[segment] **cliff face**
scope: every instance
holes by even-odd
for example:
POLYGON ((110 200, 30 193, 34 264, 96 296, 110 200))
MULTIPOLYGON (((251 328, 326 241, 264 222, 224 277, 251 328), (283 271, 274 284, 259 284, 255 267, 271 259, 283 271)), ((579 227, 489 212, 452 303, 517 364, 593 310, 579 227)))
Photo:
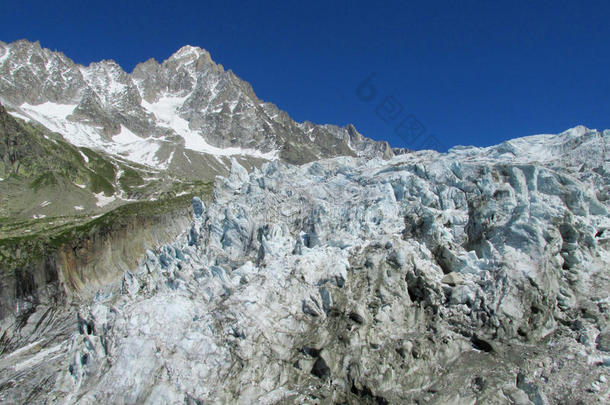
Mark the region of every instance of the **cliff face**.
POLYGON ((96 229, 82 237, 60 247, 57 254, 60 272, 60 281, 66 291, 77 296, 89 298, 101 287, 111 284, 119 279, 123 273, 136 267, 147 249, 153 247, 160 246, 176 237, 189 224, 190 220, 188 201, 171 211, 150 215, 135 215, 124 220, 111 223, 109 228, 96 229))
POLYGON ((27 318, 27 314, 42 303, 55 301, 62 298, 59 290, 58 275, 58 268, 55 257, 48 256, 31 263, 11 269, 6 268, 4 262, 0 271, 2 278, 0 282, 0 322, 3 332, 9 323, 19 318, 27 318))

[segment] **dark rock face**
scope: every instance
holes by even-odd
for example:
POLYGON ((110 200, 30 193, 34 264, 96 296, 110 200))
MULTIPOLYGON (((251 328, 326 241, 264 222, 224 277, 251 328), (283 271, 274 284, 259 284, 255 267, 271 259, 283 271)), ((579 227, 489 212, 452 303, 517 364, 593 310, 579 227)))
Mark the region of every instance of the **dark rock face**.
POLYGON ((14 317, 21 318, 22 321, 27 320, 28 314, 35 310, 37 306, 43 303, 49 304, 63 299, 60 290, 57 268, 57 264, 54 257, 48 256, 37 262, 31 263, 13 270, 12 272, 3 267, 1 270, 3 276, 0 282, 0 321, 10 317, 14 317))

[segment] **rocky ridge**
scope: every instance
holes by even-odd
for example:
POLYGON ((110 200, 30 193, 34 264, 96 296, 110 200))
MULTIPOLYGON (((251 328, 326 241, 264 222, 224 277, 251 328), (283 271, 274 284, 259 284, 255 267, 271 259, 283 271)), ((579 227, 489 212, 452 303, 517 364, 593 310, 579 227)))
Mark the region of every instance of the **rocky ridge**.
POLYGON ((394 157, 389 160, 341 157, 295 166, 275 160, 249 172, 233 158, 229 175, 216 180, 212 204, 193 199, 193 221, 174 242, 148 251, 138 265, 75 306, 47 308, 32 312, 13 333, 13 351, 1 356, 0 399, 17 402, 76 403, 378 403, 496 404, 605 403, 609 401, 610 333, 610 192, 610 133, 578 127, 559 135, 521 138, 488 148, 456 148, 443 155, 429 150, 394 157), (53 339, 35 332, 50 325, 66 333, 53 339))
POLYGON ((42 48, 39 43, 22 40, 8 44, 0 42, 0 100, 15 116, 37 122, 58 133, 76 146, 84 146, 123 156, 132 161, 161 169, 169 169, 184 175, 212 178, 217 174, 227 174, 229 157, 236 157, 249 167, 278 157, 290 163, 298 164, 339 155, 389 158, 404 150, 390 148, 387 142, 377 142, 364 137, 351 125, 344 127, 295 122, 285 113, 272 104, 258 99, 249 84, 240 79, 232 72, 213 62, 208 52, 200 48, 185 45, 161 64, 152 59, 136 66, 132 73, 126 73, 115 61, 103 61, 84 66, 78 65, 61 53, 42 48))

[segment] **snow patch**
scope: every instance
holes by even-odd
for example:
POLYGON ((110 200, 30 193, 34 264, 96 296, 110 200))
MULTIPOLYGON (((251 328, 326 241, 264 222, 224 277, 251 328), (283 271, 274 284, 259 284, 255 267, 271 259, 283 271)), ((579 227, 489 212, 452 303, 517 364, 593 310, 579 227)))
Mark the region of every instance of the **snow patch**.
POLYGON ((89 159, 87 155, 85 154, 80 150, 79 151, 79 152, 86 164, 90 163, 89 162, 89 159))
POLYGON ((127 145, 144 140, 135 134, 125 127, 121 125, 121 131, 119 134, 112 137, 112 140, 117 143, 123 145, 127 145))
POLYGON ((18 112, 14 111, 8 111, 9 114, 14 117, 17 118, 21 119, 27 122, 29 122, 33 120, 29 117, 18 112))
MULTIPOLYGON (((29 121, 36 121, 50 130, 59 133, 68 141, 78 147, 87 147, 97 149, 120 156, 137 163, 165 170, 171 162, 171 158, 163 162, 159 161, 157 154, 164 140, 151 137, 143 138, 135 134, 122 125, 120 133, 112 137, 110 142, 104 139, 100 128, 70 120, 69 117, 77 106, 76 104, 62 104, 50 102, 46 102, 38 105, 22 104, 17 111, 10 113, 14 116, 29 121)), ((280 155, 278 150, 265 153, 258 150, 238 147, 220 148, 209 144, 201 133, 190 128, 188 121, 180 117, 178 110, 189 96, 183 97, 164 96, 155 103, 149 103, 143 100, 141 106, 154 115, 159 125, 171 129, 184 139, 185 148, 198 152, 217 156, 245 156, 269 160, 274 160, 280 155)), ((84 75, 92 75, 88 68, 80 68, 84 75)), ((81 151, 84 160, 88 164, 88 158, 81 151)), ((122 88, 114 88, 109 91, 121 91, 122 88)))
POLYGON ((76 104, 61 104, 51 102, 47 102, 37 105, 31 105, 25 102, 21 107, 23 111, 44 117, 57 118, 65 120, 73 111, 77 106, 76 104))
POLYGON ((184 139, 185 143, 185 148, 204 153, 220 156, 245 155, 270 160, 274 159, 279 155, 277 150, 265 153, 254 149, 246 149, 234 147, 226 148, 219 148, 209 144, 200 133, 189 128, 189 122, 179 116, 178 110, 189 96, 177 97, 166 96, 161 98, 156 103, 149 103, 143 99, 142 106, 154 115, 160 125, 171 129, 184 139))
POLYGON ((121 132, 113 137, 114 144, 109 144, 108 149, 111 153, 123 156, 132 161, 159 168, 167 169, 167 163, 160 163, 156 155, 160 147, 159 141, 151 137, 147 138, 142 138, 138 136, 125 127, 121 125, 121 132))
POLYGON ((46 102, 38 105, 32 105, 25 103, 20 106, 21 114, 11 113, 22 118, 36 121, 50 130, 59 133, 72 144, 78 147, 91 147, 104 149, 104 142, 100 134, 96 128, 77 122, 69 121, 67 118, 77 106, 76 104, 59 104, 50 102, 46 102))
POLYGON ((165 169, 155 156, 160 147, 159 141, 152 138, 141 138, 123 126, 120 133, 112 138, 112 142, 105 141, 97 128, 81 123, 69 121, 67 117, 72 113, 76 105, 70 104, 60 104, 48 102, 38 105, 22 104, 20 108, 23 115, 19 113, 11 113, 12 115, 29 120, 35 120, 50 130, 61 134, 64 138, 77 147, 86 147, 99 149, 108 153, 124 156, 125 158, 138 163, 159 168, 165 169))
POLYGON ((102 207, 114 201, 115 201, 116 197, 113 195, 109 197, 106 197, 102 191, 101 193, 95 194, 94 194, 97 200, 96 204, 98 207, 102 207))
POLYGON ((0 55, 0 64, 4 64, 4 63, 10 56, 10 49, 8 48, 2 48, 4 52, 3 53, 1 57, 0 55))

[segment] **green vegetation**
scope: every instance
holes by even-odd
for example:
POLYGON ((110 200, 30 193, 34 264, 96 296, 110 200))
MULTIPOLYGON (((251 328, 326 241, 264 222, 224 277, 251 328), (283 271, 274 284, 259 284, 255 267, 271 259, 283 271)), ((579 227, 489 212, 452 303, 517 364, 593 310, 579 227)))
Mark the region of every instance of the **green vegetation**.
POLYGON ((89 174, 90 187, 92 192, 97 193, 103 192, 107 196, 113 195, 115 191, 114 187, 110 181, 93 171, 92 170, 89 174))
POLYGON ((134 187, 142 186, 145 183, 141 175, 135 170, 129 167, 124 167, 121 175, 119 179, 119 183, 122 189, 130 193, 132 192, 134 187))
POLYGON ((53 186, 59 184, 53 172, 45 172, 34 179, 30 184, 30 185, 34 191, 38 191, 44 187, 53 186))

